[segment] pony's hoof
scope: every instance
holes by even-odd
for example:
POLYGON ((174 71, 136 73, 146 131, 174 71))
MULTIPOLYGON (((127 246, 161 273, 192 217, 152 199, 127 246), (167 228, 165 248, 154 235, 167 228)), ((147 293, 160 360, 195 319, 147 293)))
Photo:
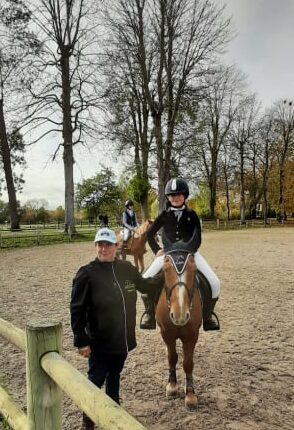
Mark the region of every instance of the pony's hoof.
POLYGON ((178 393, 178 388, 176 384, 172 384, 168 383, 166 387, 166 397, 168 398, 172 398, 177 397, 178 393))
POLYGON ((188 412, 194 412, 198 405, 198 401, 197 396, 193 393, 188 393, 185 397, 185 407, 188 412))

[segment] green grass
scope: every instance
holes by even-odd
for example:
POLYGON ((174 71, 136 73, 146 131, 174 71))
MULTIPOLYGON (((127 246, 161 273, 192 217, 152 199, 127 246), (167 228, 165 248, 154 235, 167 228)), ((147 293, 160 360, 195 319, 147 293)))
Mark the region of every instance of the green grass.
POLYGON ((52 244, 74 242, 79 241, 89 241, 93 240, 95 233, 94 229, 85 230, 87 229, 77 230, 77 234, 71 237, 71 238, 66 234, 62 231, 55 231, 44 229, 38 230, 21 230, 16 232, 6 231, 0 231, 0 249, 18 248, 29 247, 43 245, 48 245, 52 244))

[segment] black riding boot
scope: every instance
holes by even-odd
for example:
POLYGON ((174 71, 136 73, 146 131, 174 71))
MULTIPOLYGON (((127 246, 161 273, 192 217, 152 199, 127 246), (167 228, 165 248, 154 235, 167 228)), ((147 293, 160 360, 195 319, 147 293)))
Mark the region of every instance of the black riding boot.
POLYGON ((203 317, 203 327, 204 331, 207 331, 220 330, 220 326, 219 321, 217 316, 214 312, 214 308, 218 298, 213 298, 215 299, 211 299, 211 300, 204 312, 203 317))
POLYGON ((83 412, 82 421, 82 425, 81 430, 94 430, 94 422, 84 413, 83 412))
POLYGON ((145 308, 145 310, 141 318, 140 324, 140 328, 143 329, 147 329, 152 330, 156 329, 156 324, 153 299, 152 301, 148 296, 149 295, 141 295, 145 308))

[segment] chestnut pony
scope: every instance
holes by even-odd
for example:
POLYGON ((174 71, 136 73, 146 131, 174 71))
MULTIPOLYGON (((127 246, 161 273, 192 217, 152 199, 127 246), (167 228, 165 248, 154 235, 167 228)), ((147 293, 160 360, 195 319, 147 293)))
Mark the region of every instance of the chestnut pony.
POLYGON ((176 342, 178 338, 182 341, 183 357, 183 368, 186 375, 185 388, 185 406, 187 410, 193 410, 197 404, 197 398, 194 392, 193 381, 193 355, 202 321, 202 304, 200 294, 196 284, 196 266, 193 251, 189 250, 191 241, 189 243, 179 242, 169 245, 167 250, 165 245, 165 256, 163 269, 164 279, 164 287, 161 292, 155 311, 157 323, 160 328, 161 335, 167 347, 167 351, 169 367, 169 379, 166 388, 166 397, 175 397, 178 393, 176 370, 178 355, 176 349, 176 342))
POLYGON ((134 262, 137 269, 143 272, 145 267, 144 266, 144 253, 146 253, 146 247, 145 247, 147 239, 147 231, 152 222, 151 220, 147 220, 137 228, 135 230, 131 236, 128 240, 123 250, 122 236, 120 232, 117 238, 119 246, 118 247, 118 254, 122 259, 124 255, 132 255, 134 258, 134 262))

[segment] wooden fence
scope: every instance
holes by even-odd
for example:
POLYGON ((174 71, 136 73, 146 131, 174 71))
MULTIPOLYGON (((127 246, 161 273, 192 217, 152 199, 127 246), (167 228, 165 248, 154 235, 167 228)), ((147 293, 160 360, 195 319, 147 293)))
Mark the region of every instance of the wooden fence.
POLYGON ((0 412, 13 430, 61 430, 61 407, 63 390, 75 402, 77 406, 89 416, 100 430, 142 430, 146 428, 136 420, 92 383, 60 355, 62 347, 62 328, 61 323, 46 321, 35 321, 27 324, 25 332, 6 321, 0 318, 0 334, 10 342, 26 353, 27 407, 27 414, 25 414, 4 389, 0 386, 0 412))
MULTIPOLYGON (((46 245, 52 243, 79 241, 93 240, 95 233, 99 226, 94 224, 89 226, 85 224, 81 227, 78 223, 76 226, 77 230, 77 234, 73 235, 69 234, 65 234, 63 230, 54 225, 38 225, 27 227, 21 226, 21 231, 10 231, 6 225, 4 230, 0 224, 0 248, 10 248, 39 245, 46 245)), ((220 220, 219 219, 210 221, 205 220, 200 222, 204 231, 213 230, 245 229, 248 228, 261 228, 290 226, 294 227, 294 219, 290 217, 287 221, 279 222, 275 219, 268 219, 268 223, 264 224, 263 220, 259 219, 253 220, 246 220, 244 224, 237 220, 230 221, 220 220)), ((119 226, 109 226, 116 231, 120 230, 119 226)))

